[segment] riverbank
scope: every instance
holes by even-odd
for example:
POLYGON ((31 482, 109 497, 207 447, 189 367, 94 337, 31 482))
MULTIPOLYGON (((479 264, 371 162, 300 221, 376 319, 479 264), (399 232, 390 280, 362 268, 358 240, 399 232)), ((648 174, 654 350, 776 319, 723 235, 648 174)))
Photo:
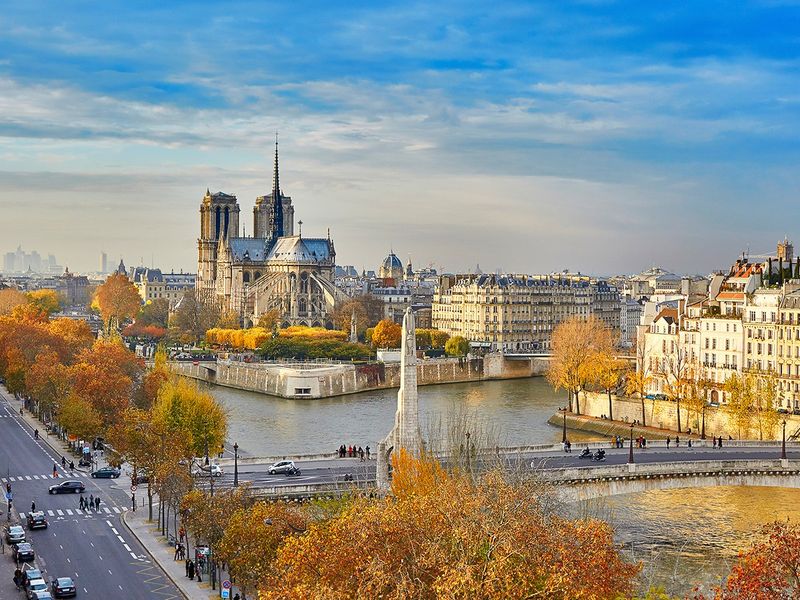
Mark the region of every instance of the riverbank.
MULTIPOLYGON (((201 362, 178 361, 169 363, 170 369, 177 374, 212 384, 284 398, 313 399, 328 398, 376 390, 400 388, 400 363, 313 363, 309 362, 261 363, 248 363, 233 361, 201 362)), ((509 359, 498 352, 483 357, 467 358, 440 358, 420 360, 417 365, 418 386, 527 378, 543 375, 547 367, 547 359, 539 357, 509 359)))
MULTIPOLYGON (((628 440, 632 434, 634 438, 643 437, 649 441, 656 440, 664 440, 668 437, 675 437, 675 432, 671 430, 648 426, 634 425, 632 430, 630 422, 610 420, 592 416, 571 414, 567 413, 566 418, 566 423, 569 438, 569 431, 579 431, 585 433, 596 434, 604 439, 608 439, 618 435, 628 440)), ((564 413, 556 413, 547 420, 549 424, 558 427, 563 427, 564 421, 564 413)), ((700 439, 698 434, 689 435, 681 432, 680 436, 687 439, 700 439)))

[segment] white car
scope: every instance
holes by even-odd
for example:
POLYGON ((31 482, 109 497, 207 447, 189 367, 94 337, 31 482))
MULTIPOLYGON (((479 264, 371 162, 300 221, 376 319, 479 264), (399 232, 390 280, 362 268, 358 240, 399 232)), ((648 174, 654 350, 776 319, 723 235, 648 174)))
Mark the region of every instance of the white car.
POLYGON ((43 579, 34 579, 29 581, 28 588, 28 594, 29 598, 37 598, 39 592, 49 592, 47 584, 43 579))
POLYGON ((200 464, 194 464, 192 471, 193 476, 205 476, 222 477, 224 470, 217 464, 213 463, 207 466, 200 464))
POLYGON ((293 461, 279 461, 270 466, 268 470, 269 474, 273 475, 275 474, 298 475, 300 474, 300 470, 296 466, 293 461))

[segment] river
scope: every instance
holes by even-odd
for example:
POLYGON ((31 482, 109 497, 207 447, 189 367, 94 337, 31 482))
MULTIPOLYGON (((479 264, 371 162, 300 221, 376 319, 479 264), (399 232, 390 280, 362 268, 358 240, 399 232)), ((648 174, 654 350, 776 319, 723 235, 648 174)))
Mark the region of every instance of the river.
MULTIPOLYGON (((656 491, 599 500, 576 507, 572 514, 597 516, 611 522, 628 559, 643 561, 642 586, 661 585, 673 595, 686 595, 696 583, 713 584, 726 575, 739 550, 749 544, 759 526, 772 520, 790 518, 796 523, 800 518, 800 490, 736 487, 656 491)), ((261 456, 330 452, 343 443, 374 447, 393 425, 397 390, 382 390, 320 400, 295 400, 212 386, 210 390, 229 410, 229 441, 237 441, 245 454, 261 456)), ((548 425, 546 420, 567 401, 564 394, 554 393, 544 378, 527 379, 419 387, 421 421, 424 435, 440 420, 469 418, 471 431, 483 431, 486 438, 501 445, 521 445, 559 442, 561 438, 561 429, 548 425)), ((580 439, 576 432, 570 432, 571 439, 580 439)))

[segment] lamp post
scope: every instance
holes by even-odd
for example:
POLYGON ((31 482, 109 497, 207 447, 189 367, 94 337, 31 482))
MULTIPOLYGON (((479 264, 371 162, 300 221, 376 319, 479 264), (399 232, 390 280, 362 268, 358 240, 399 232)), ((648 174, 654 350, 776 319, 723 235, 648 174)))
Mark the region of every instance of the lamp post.
POLYGON ((234 484, 233 482, 234 487, 238 487, 238 443, 235 443, 234 446, 234 484))
POLYGON ((630 442, 628 463, 633 464, 634 462, 633 445, 633 431, 634 427, 633 423, 631 423, 630 428, 630 442))
POLYGON ((782 445, 781 460, 787 460, 786 447, 786 428, 787 422, 785 418, 782 422, 782 445))

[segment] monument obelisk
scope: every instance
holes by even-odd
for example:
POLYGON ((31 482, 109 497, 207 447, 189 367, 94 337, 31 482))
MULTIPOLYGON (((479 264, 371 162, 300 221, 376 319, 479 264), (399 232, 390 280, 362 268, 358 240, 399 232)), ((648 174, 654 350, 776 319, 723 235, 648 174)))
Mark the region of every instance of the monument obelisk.
POLYGON ((403 318, 402 329, 400 386, 397 397, 397 407, 394 427, 385 439, 378 444, 377 471, 377 483, 379 490, 389 490, 389 469, 390 453, 397 452, 402 448, 411 454, 418 455, 422 449, 422 438, 419 425, 415 320, 412 310, 408 308, 403 318))

